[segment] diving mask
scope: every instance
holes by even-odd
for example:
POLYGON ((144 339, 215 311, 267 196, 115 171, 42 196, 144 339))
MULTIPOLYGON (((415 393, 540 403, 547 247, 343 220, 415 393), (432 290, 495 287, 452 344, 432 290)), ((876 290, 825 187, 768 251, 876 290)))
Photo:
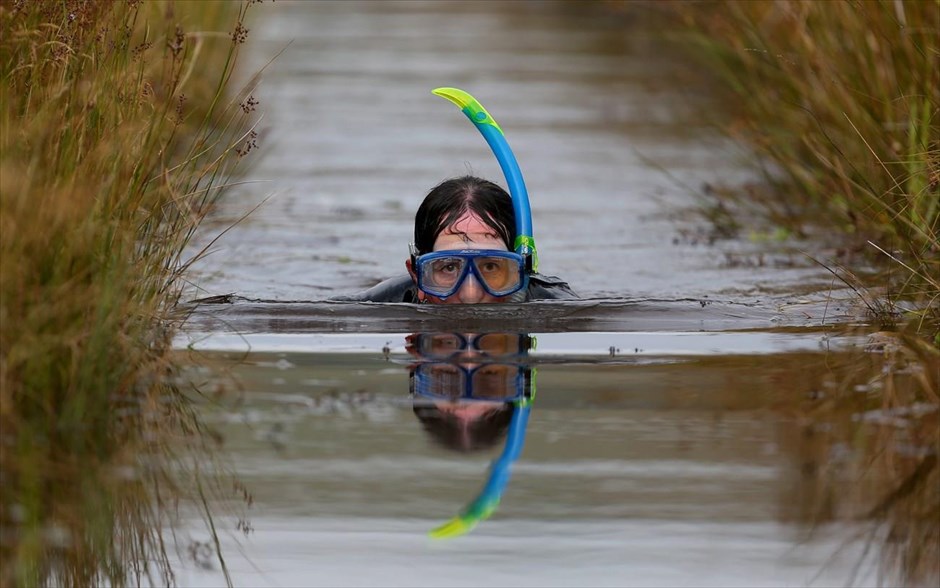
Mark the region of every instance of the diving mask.
POLYGON ((415 366, 411 374, 411 383, 412 393, 431 400, 456 402, 479 401, 512 402, 522 400, 526 397, 526 366, 519 364, 489 362, 477 365, 465 365, 448 362, 424 362, 415 366))
POLYGON ((418 288, 427 294, 441 298, 446 298, 456 293, 471 274, 488 294, 495 297, 506 297, 528 286, 526 258, 518 253, 501 250, 456 250, 440 251, 419 255, 412 249, 412 263, 418 288))

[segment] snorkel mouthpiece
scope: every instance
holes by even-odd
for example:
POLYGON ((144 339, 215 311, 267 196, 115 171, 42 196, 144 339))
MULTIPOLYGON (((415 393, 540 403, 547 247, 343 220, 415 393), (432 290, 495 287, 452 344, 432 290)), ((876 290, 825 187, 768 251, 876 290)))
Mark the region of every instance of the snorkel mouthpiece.
POLYGON ((493 118, 473 96, 466 92, 456 88, 443 87, 435 89, 432 93, 448 100, 457 105, 481 133, 493 152, 504 174, 512 200, 515 214, 516 239, 514 245, 516 252, 531 260, 531 268, 533 272, 538 271, 538 258, 533 234, 530 205, 523 177, 516 159, 502 130, 493 118))

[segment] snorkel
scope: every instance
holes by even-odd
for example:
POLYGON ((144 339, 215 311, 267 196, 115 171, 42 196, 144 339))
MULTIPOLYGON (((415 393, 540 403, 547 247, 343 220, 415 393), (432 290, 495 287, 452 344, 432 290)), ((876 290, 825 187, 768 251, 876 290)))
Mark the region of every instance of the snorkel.
POLYGON ((479 522, 488 519, 498 506, 502 495, 509 481, 511 474, 511 466, 519 456, 523 448, 531 404, 534 398, 535 388, 535 371, 533 367, 532 374, 532 395, 518 400, 509 426, 506 443, 500 456, 491 463, 488 478, 481 491, 459 514, 440 526, 430 531, 429 536, 434 539, 445 539, 457 537, 469 533, 479 522))
MULTIPOLYGON (((535 383, 536 369, 525 361, 529 351, 537 345, 536 338, 526 334, 520 337, 517 350, 511 353, 512 363, 527 372, 525 377, 516 378, 511 402, 514 407, 502 452, 492 461, 482 490, 457 515, 445 523, 431 530, 428 534, 432 539, 448 539, 466 534, 496 511, 512 472, 512 466, 522 453, 530 413, 535 396, 535 383)), ((488 359, 475 359, 471 362, 486 366, 488 359)), ((497 357, 492 363, 498 364, 506 359, 507 355, 497 357)), ((459 351, 466 350, 468 340, 462 339, 463 345, 459 351)), ((476 391, 483 394, 482 398, 490 397, 485 389, 476 391)), ((416 348, 422 349, 420 342, 415 342, 416 348)), ((466 382, 472 385, 472 379, 466 382)))
POLYGON ((501 168, 507 182, 514 209, 516 235, 514 250, 525 258, 529 272, 538 271, 538 258, 533 234, 531 214, 528 196, 521 170, 502 130, 493 118, 473 96, 466 92, 457 88, 441 87, 431 92, 456 104, 481 133, 493 152, 501 168))

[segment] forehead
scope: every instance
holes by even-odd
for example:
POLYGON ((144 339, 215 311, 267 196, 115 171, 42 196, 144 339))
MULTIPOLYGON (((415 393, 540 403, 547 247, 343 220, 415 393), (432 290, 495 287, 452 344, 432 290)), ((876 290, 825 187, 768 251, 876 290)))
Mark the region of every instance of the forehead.
POLYGON ((453 223, 442 230, 440 234, 457 234, 480 235, 490 235, 497 236, 496 230, 482 221, 477 215, 469 211, 462 215, 453 223))
POLYGON ((467 213, 460 217, 452 224, 444 228, 437 237, 433 245, 433 251, 460 249, 490 249, 507 250, 506 245, 495 229, 485 224, 475 214, 467 213))

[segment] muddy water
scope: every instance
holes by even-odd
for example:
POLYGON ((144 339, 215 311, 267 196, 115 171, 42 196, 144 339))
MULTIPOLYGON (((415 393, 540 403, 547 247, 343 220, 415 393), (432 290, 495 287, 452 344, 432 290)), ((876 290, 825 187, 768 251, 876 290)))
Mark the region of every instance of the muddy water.
MULTIPOLYGON (((196 268, 194 296, 238 294, 226 304, 197 306, 177 346, 203 367, 189 375, 203 391, 226 391, 203 415, 225 441, 225 454, 253 499, 247 536, 220 518, 227 563, 236 585, 779 586, 874 584, 878 553, 851 539, 871 527, 853 516, 874 505, 887 483, 871 465, 866 418, 880 419, 878 355, 862 352, 868 331, 841 335, 831 324, 857 322, 857 309, 826 297, 831 280, 795 250, 813 245, 743 239, 712 244, 686 212, 696 203, 689 189, 705 182, 748 180, 733 150, 702 125, 695 109, 710 108, 706 91, 680 82, 684 65, 656 35, 654 19, 639 8, 599 15, 601 5, 530 2, 279 2, 261 5, 246 50, 249 71, 277 55, 255 92, 265 116, 247 183, 232 190, 192 244, 194 252, 265 199, 264 203, 216 242, 196 268), (563 276, 587 301, 454 309, 324 301, 401 272, 415 209, 429 186, 469 171, 502 181, 497 164, 476 132, 454 107, 429 93, 444 84, 465 88, 482 100, 508 134, 528 182, 543 271, 563 276), (480 491, 509 438, 513 420, 477 452, 458 451, 420 417, 412 387, 417 358, 408 335, 421 332, 490 333, 533 334, 538 345, 493 372, 477 372, 479 358, 447 382, 459 396, 470 383, 522 386, 528 409, 522 454, 506 463, 511 476, 496 512, 467 535, 446 541, 430 540, 427 532, 460 512, 480 491), (846 409, 832 399, 847 388, 856 402, 846 409)), ((217 585, 225 579, 211 560, 195 566, 184 550, 177 580, 183 585, 217 585)), ((906 440, 893 468, 918 454, 918 444, 906 440)), ((193 527, 195 541, 209 540, 193 527)))
MULTIPOLYGON (((205 421, 220 434, 240 481, 252 491, 248 536, 234 530, 232 520, 220 523, 235 584, 266 586, 409 585, 614 586, 787 586, 873 585, 879 545, 865 558, 856 534, 875 527, 866 522, 845 522, 878 500, 882 479, 865 453, 875 433, 862 427, 866 413, 853 403, 856 415, 824 407, 855 373, 855 396, 876 399, 879 357, 856 352, 865 338, 792 328, 773 331, 719 332, 544 333, 522 346, 470 342, 460 357, 419 342, 418 337, 453 337, 442 333, 324 334, 306 333, 204 334, 189 341, 202 368, 193 378, 208 392, 218 385, 228 391, 227 401, 204 409, 205 421), (519 394, 530 400, 521 455, 507 464, 510 477, 496 511, 465 536, 432 540, 427 533, 457 514, 477 496, 512 436, 512 423, 494 433, 443 431, 418 414, 424 406, 440 401, 441 391, 456 391, 458 407, 519 394), (417 370, 501 365, 504 374, 524 370, 526 378, 488 376, 447 388, 450 378, 423 385, 417 370)), ((201 569, 185 561, 178 578, 186 585, 214 585, 223 579, 217 565, 201 569)), ((518 342, 519 332, 485 334, 518 342)))
POLYGON ((583 297, 674 297, 726 295, 751 300, 827 287, 832 280, 798 252, 806 243, 768 243, 746 238, 709 246, 701 224, 682 212, 695 204, 693 194, 703 183, 749 179, 739 162, 741 155, 704 126, 700 110, 714 110, 705 90, 688 82, 688 64, 670 54, 651 12, 638 5, 617 13, 603 13, 602 4, 562 4, 538 2, 279 2, 256 7, 243 68, 248 73, 266 66, 256 95, 263 118, 258 146, 244 162, 253 166, 243 179, 248 183, 233 190, 190 248, 193 254, 243 215, 262 205, 214 244, 212 254, 196 266, 197 295, 239 294, 253 299, 320 300, 369 286, 402 272, 416 208, 428 190, 443 179, 471 172, 503 182, 501 171, 482 138, 453 105, 429 93, 436 86, 457 86, 475 94, 500 122, 518 158, 529 188, 543 272, 563 276, 583 297))

